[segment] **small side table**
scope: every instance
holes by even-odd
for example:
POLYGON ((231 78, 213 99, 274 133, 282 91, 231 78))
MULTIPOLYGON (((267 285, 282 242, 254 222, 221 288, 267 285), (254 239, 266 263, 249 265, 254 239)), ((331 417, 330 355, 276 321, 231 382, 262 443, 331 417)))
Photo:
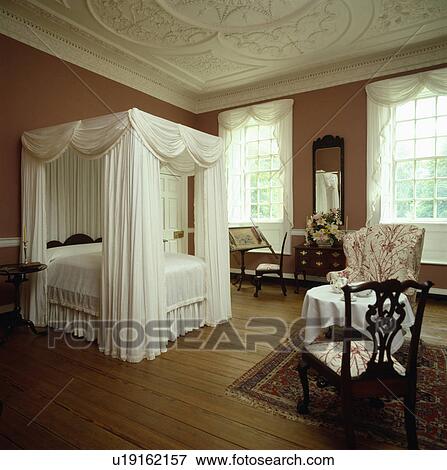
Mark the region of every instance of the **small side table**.
POLYGON ((8 336, 12 329, 17 326, 28 326, 35 335, 43 335, 47 333, 46 331, 37 332, 34 323, 30 320, 24 319, 21 313, 21 305, 20 301, 21 297, 21 283, 28 281, 27 274, 35 273, 47 269, 46 265, 39 262, 28 263, 1 265, 0 268, 0 276, 8 277, 5 282, 13 284, 15 288, 15 306, 13 311, 2 314, 0 314, 0 326, 6 327, 7 335, 8 336))

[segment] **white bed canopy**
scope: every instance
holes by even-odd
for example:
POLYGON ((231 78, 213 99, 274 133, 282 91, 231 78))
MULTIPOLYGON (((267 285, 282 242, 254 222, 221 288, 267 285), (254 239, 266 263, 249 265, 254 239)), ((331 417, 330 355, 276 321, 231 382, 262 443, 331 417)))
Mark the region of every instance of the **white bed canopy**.
MULTIPOLYGON (((135 108, 128 111, 27 132, 22 135, 22 221, 29 244, 29 256, 32 260, 46 262, 46 246, 48 239, 46 171, 47 164, 57 159, 65 159, 75 152, 80 162, 102 158, 102 178, 101 227, 103 240, 101 309, 103 320, 109 320, 109 324, 124 321, 134 321, 144 326, 163 318, 166 287, 164 280, 162 213, 160 193, 160 165, 167 166, 176 174, 195 175, 195 255, 204 258, 206 266, 206 312, 205 323, 212 326, 228 320, 231 316, 229 277, 229 253, 225 173, 222 142, 219 138, 149 114, 135 108)), ((154 357, 164 350, 163 335, 150 334, 150 340, 131 351, 123 351, 114 343, 110 329, 104 328, 98 335, 99 348, 108 354, 134 361, 154 357)), ((32 277, 24 303, 24 313, 40 327, 47 324, 46 271, 32 277)))

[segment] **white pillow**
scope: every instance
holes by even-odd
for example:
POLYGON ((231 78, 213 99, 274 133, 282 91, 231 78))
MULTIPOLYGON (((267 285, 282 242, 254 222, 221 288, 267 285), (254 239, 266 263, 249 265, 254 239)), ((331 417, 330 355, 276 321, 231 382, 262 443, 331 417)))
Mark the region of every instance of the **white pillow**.
POLYGON ((65 246, 55 247, 47 249, 47 263, 51 263, 58 259, 73 256, 78 256, 83 254, 98 253, 102 253, 102 243, 90 243, 86 244, 82 244, 65 246))

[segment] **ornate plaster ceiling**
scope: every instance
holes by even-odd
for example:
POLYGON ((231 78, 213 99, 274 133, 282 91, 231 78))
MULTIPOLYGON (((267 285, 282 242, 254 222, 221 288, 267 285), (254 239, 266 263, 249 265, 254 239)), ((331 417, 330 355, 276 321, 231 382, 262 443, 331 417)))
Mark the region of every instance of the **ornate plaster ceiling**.
POLYGON ((288 84, 323 76, 328 86, 332 69, 334 83, 359 79, 361 67, 364 76, 373 73, 372 65, 380 66, 388 58, 394 59, 395 69, 387 63, 382 72, 427 65, 427 59, 434 63, 447 62, 447 0, 2 0, 2 18, 0 31, 46 51, 119 80, 179 105, 197 111, 273 96, 288 84), (428 43, 431 53, 415 51, 428 43))

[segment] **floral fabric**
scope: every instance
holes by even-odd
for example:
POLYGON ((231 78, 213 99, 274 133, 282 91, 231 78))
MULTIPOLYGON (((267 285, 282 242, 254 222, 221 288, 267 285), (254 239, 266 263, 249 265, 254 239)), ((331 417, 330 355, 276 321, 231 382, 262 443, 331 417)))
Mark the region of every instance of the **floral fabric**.
MULTIPOLYGON (((306 350, 338 374, 341 374, 341 370, 343 353, 343 341, 337 342, 319 342, 308 346, 306 350)), ((351 341, 350 367, 351 371, 351 377, 357 377, 366 371, 369 361, 371 360, 373 347, 371 342, 359 341, 351 341)), ((401 375, 405 375, 405 369, 392 355, 393 365, 394 369, 401 375)))
POLYGON ((412 225, 396 224, 380 224, 369 227, 365 227, 356 232, 345 237, 343 246, 347 262, 347 268, 342 271, 328 273, 327 277, 328 281, 341 276, 346 277, 349 282, 364 281, 384 281, 388 279, 396 279, 402 282, 409 279, 418 281, 425 230, 412 225))

